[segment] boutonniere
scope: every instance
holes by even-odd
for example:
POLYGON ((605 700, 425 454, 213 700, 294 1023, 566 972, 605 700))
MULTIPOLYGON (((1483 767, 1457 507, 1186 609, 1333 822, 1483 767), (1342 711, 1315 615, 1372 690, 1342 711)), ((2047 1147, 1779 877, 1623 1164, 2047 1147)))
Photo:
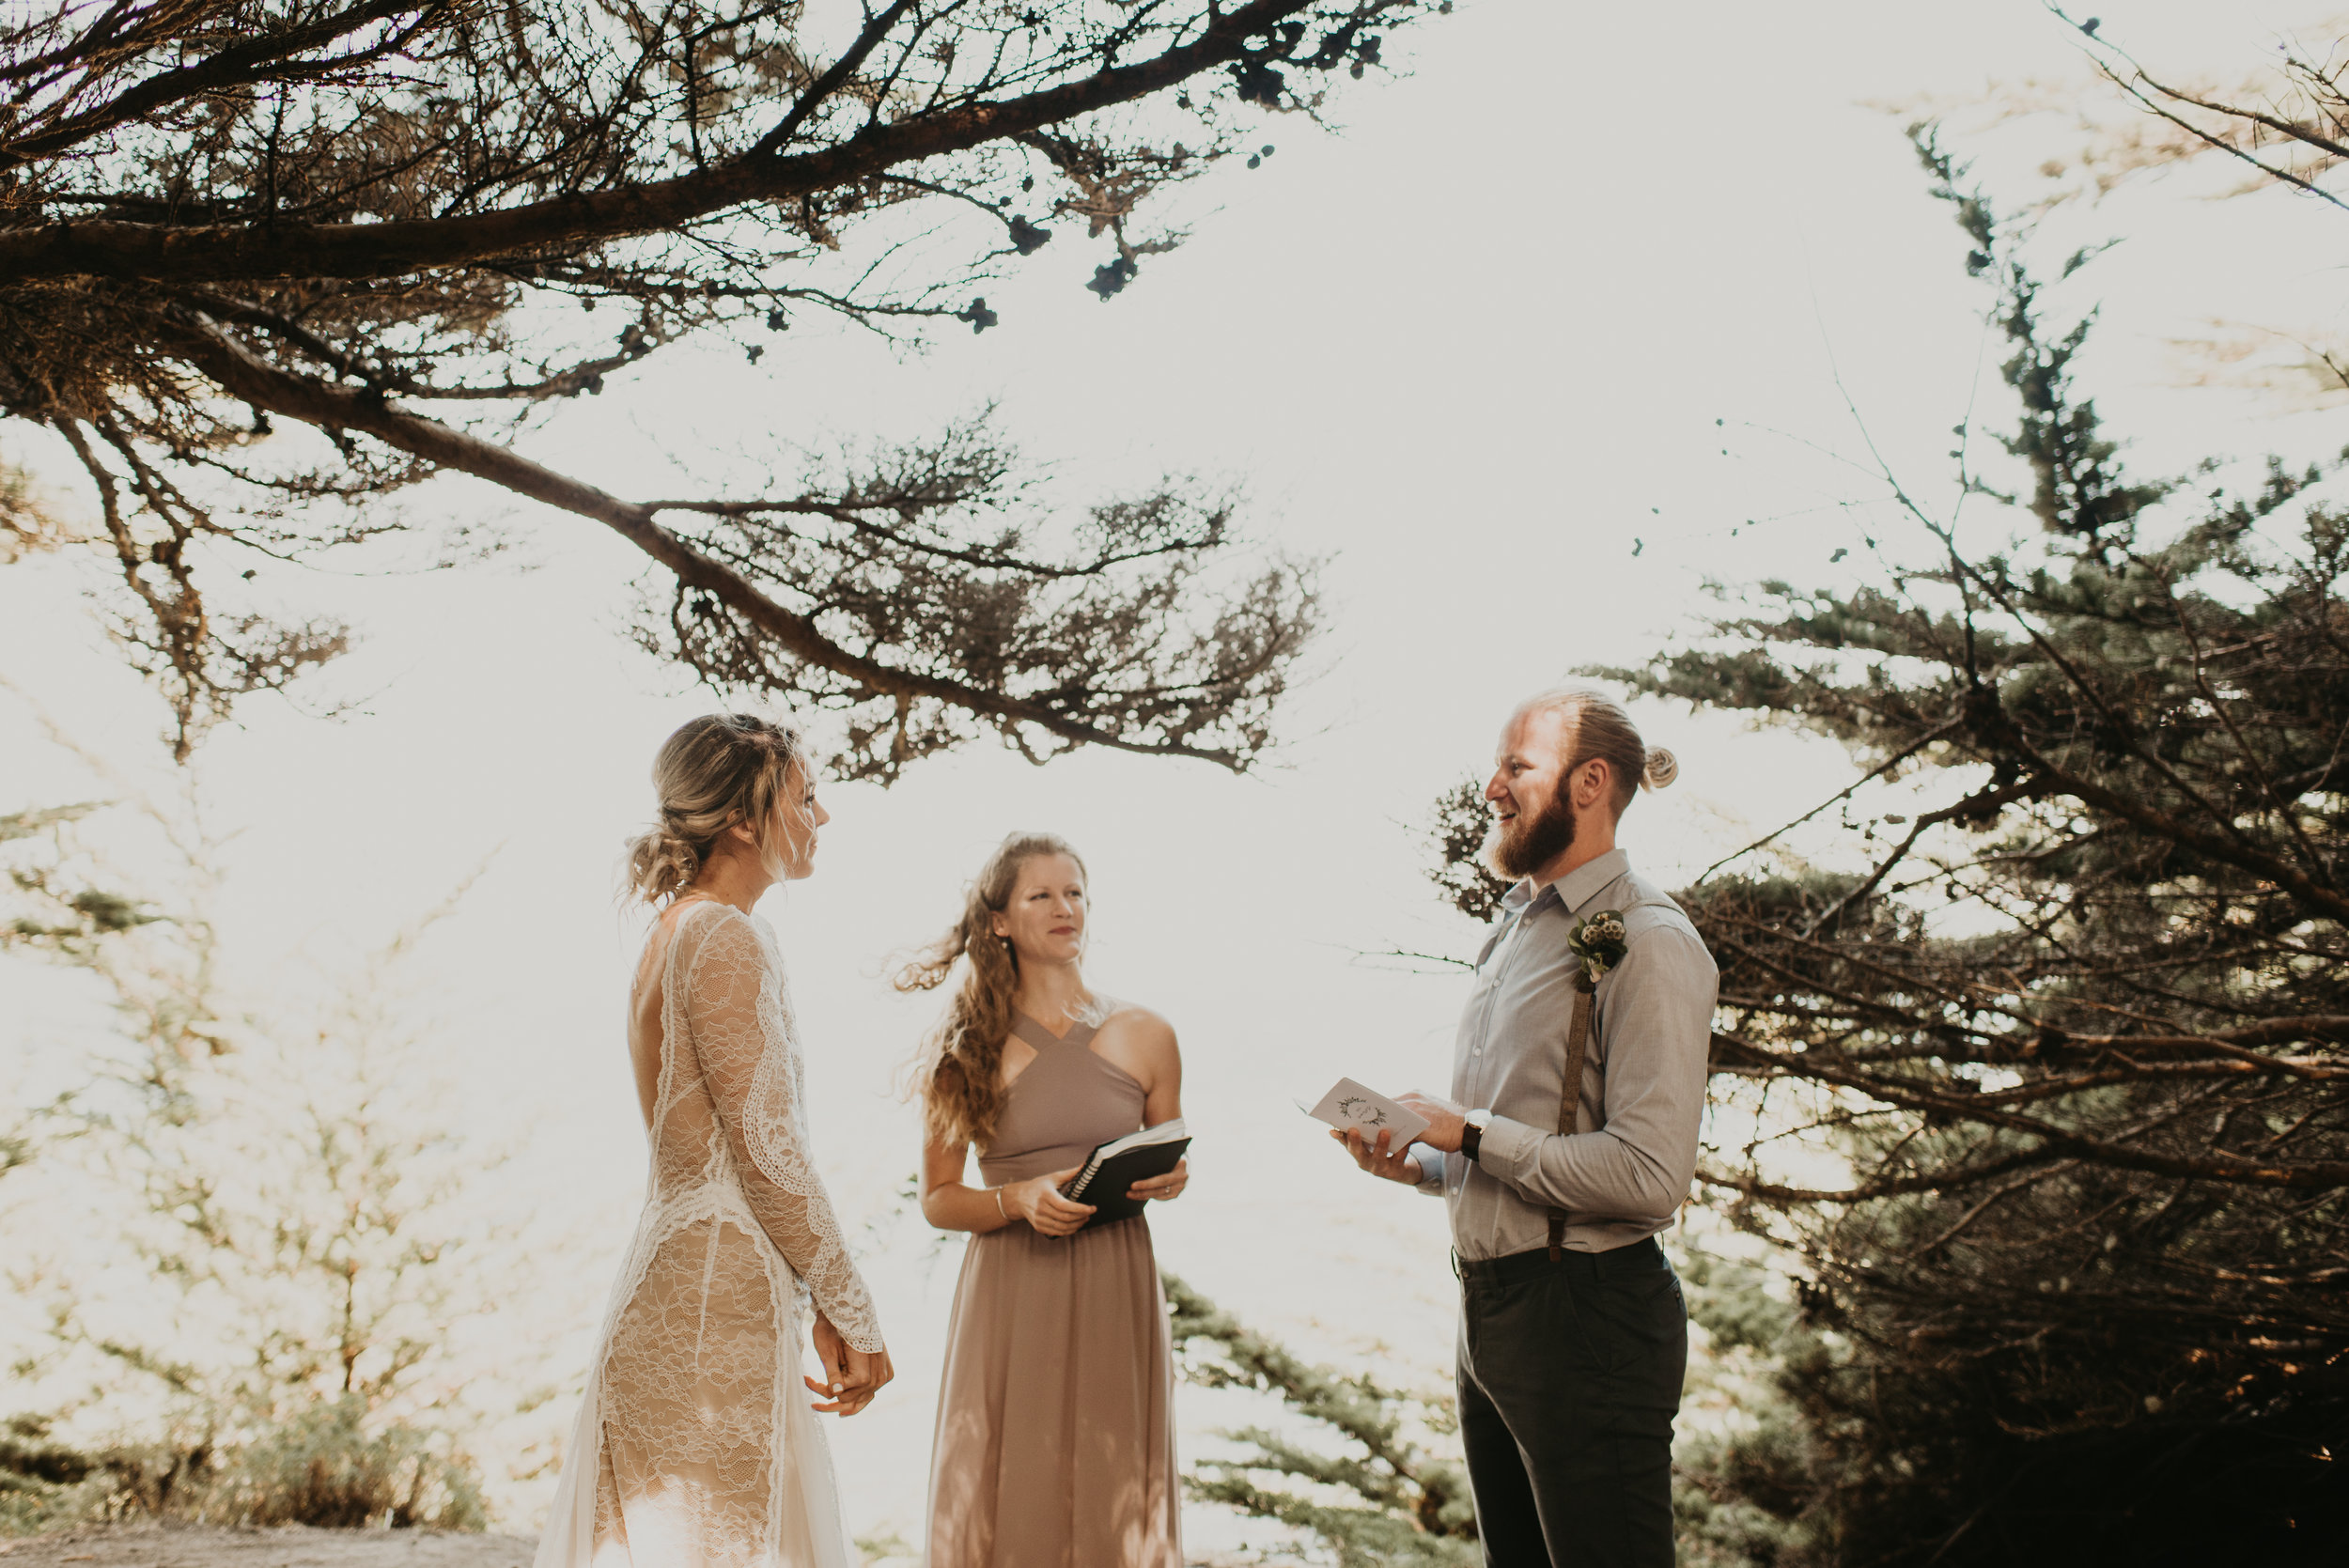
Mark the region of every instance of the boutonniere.
POLYGON ((1597 912, 1576 924, 1567 939, 1568 945, 1580 961, 1589 985, 1593 986, 1626 956, 1627 930, 1621 911, 1610 909, 1597 912))

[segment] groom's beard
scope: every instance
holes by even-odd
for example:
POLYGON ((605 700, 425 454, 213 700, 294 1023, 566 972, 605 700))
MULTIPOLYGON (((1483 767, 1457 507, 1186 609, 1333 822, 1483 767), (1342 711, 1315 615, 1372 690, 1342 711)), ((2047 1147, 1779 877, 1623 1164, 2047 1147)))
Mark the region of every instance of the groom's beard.
POLYGON ((1487 863, 1501 877, 1513 880, 1528 877, 1564 853, 1575 837, 1575 817, 1564 791, 1561 787, 1534 815, 1520 815, 1513 820, 1500 823, 1486 852, 1487 863))

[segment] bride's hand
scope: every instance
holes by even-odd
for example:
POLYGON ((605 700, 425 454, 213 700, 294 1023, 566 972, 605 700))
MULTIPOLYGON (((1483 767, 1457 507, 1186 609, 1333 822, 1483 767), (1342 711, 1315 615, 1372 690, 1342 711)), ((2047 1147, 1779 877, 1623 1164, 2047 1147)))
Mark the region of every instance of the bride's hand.
POLYGON ((1188 1157, 1178 1160, 1176 1166, 1164 1174, 1132 1183, 1128 1191, 1128 1198, 1135 1200, 1167 1200, 1176 1197, 1186 1188, 1188 1181, 1188 1157))
POLYGON ((803 1376, 807 1389, 831 1402, 820 1399, 812 1407, 817 1411, 850 1416, 861 1411, 894 1375, 894 1367, 885 1349, 866 1354, 848 1345, 824 1314, 817 1313, 812 1333, 828 1382, 803 1376))
POLYGON ((1005 1188, 1010 1211, 1018 1218, 1025 1220, 1040 1234, 1058 1237, 1074 1234, 1095 1211, 1094 1206, 1076 1203, 1061 1195, 1058 1188, 1077 1174, 1080 1168, 1070 1169, 1014 1184, 1005 1188))

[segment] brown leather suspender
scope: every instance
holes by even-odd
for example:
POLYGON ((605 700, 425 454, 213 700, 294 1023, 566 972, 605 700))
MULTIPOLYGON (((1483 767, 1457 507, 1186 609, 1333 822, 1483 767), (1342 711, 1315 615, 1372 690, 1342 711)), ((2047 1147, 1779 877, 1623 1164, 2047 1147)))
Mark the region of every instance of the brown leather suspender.
MULTIPOLYGON (((1576 990, 1570 1019, 1563 1089, 1557 1130, 1562 1136, 1579 1131, 1579 1114, 1587 1046, 1595 985, 1585 969, 1578 965, 1574 982, 1576 990)), ((1548 1212, 1548 1258, 1554 1262, 1562 1259, 1563 1232, 1568 1220, 1567 1210, 1552 1206, 1548 1212)))

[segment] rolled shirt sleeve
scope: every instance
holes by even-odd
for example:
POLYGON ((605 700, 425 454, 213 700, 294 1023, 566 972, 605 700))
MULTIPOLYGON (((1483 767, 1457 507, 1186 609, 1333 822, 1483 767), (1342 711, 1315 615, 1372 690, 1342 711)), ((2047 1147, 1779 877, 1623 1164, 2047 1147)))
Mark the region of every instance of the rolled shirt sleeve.
POLYGON ((1598 1131, 1562 1134, 1497 1113, 1483 1135, 1478 1162, 1483 1171, 1536 1203, 1660 1227, 1672 1220, 1693 1180, 1707 1077, 1711 1026, 1718 988, 1717 968, 1698 937, 1677 924, 1659 924, 1644 932, 1603 982, 1593 1027, 1594 1048, 1604 1041, 1603 1060, 1592 1063, 1600 1079, 1598 1131))

